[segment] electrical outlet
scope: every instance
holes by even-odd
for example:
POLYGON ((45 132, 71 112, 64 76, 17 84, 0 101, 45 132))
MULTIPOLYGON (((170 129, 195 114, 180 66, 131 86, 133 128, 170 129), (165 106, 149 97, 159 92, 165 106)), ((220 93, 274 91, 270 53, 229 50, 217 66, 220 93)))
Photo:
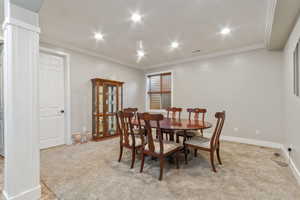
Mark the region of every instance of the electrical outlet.
POLYGON ((257 130, 255 131, 256 135, 258 135, 262 132, 259 130, 257 130))
POLYGON ((237 132, 240 130, 238 128, 234 128, 234 131, 237 132))

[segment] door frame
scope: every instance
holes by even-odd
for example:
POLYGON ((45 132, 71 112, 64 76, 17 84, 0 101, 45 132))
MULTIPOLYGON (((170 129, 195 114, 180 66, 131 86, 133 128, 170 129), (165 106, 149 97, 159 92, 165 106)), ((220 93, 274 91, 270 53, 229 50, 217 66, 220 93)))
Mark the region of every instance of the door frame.
POLYGON ((70 77, 70 54, 60 51, 48 48, 42 47, 40 47, 40 52, 56 56, 62 57, 64 60, 64 112, 64 128, 64 138, 65 144, 70 145, 72 144, 71 123, 71 96, 70 77))
MULTIPOLYGON (((5 154, 5 150, 4 135, 4 122, 3 125, 3 134, 2 132, 3 136, 3 146, 0 146, 0 156, 1 154, 4 158, 5 154)), ((1 48, 4 48, 4 38, 0 36, 0 49, 2 45, 3 47, 1 48)), ((2 53, 4 54, 4 49, 2 49, 2 53)), ((3 67, 4 63, 2 63, 2 69, 3 71, 3 67)), ((3 113, 3 118, 4 116, 4 110, 2 111, 3 113)), ((2 71, 2 75, 4 74, 2 71)), ((3 78, 2 76, 2 80, 3 81, 3 78)), ((2 61, 4 61, 3 59, 2 61)), ((2 82, 2 84, 4 83, 2 82)), ((3 94, 4 96, 4 93, 3 94)))

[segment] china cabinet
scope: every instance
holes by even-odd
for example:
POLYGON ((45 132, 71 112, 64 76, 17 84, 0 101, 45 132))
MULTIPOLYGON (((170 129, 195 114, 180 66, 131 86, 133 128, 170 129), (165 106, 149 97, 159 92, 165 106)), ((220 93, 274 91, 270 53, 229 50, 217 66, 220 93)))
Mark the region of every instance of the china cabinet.
POLYGON ((93 128, 92 134, 94 140, 99 140, 110 137, 117 136, 118 134, 117 130, 116 117, 116 112, 123 109, 123 82, 109 80, 96 78, 91 80, 92 82, 92 91, 93 89, 92 96, 92 130, 93 128))

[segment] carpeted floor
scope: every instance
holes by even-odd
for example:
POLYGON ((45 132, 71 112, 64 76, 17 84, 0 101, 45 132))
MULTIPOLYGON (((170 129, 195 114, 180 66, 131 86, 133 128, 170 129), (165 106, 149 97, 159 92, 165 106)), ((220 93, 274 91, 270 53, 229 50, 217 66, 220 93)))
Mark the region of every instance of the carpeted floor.
POLYGON ((285 167, 283 158, 274 156, 274 152, 278 152, 280 150, 236 143, 223 142, 221 147, 221 157, 223 162, 222 166, 217 166, 218 173, 213 173, 210 167, 208 153, 201 151, 196 159, 190 154, 188 166, 184 164, 183 155, 181 158, 181 168, 177 170, 171 158, 167 163, 164 173, 164 181, 158 182, 159 164, 156 160, 152 160, 148 158, 145 164, 144 173, 139 173, 140 162, 138 161, 134 169, 130 170, 130 154, 128 150, 124 155, 121 163, 117 163, 118 151, 119 153, 118 139, 114 139, 101 142, 90 142, 85 144, 59 147, 42 151, 41 156, 41 177, 43 182, 50 190, 54 192, 58 199, 71 200, 136 200, 149 200, 157 199, 166 200, 170 199, 175 200, 187 199, 192 200, 207 199, 220 200, 233 199, 242 200, 295 200, 300 199, 300 188, 288 167, 285 167))
MULTIPOLYGON (((208 153, 199 151, 197 159, 189 155, 189 164, 185 166, 182 154, 181 161, 181 168, 177 170, 172 159, 169 159, 166 165, 163 182, 158 181, 159 163, 155 160, 147 159, 145 164, 144 173, 139 173, 140 162, 138 160, 134 169, 130 170, 130 151, 126 151, 120 164, 116 161, 119 153, 118 138, 101 142, 91 142, 78 145, 64 146, 43 150, 41 154, 41 172, 42 200, 136 200, 166 200, 170 199, 175 200, 187 199, 192 200, 210 199, 215 200, 294 200, 300 199, 300 188, 282 157, 275 156, 274 153, 280 150, 236 143, 223 142, 221 152, 223 166, 217 166, 218 173, 213 173, 210 167, 208 153)), ((0 159, 0 189, 3 189, 3 159, 0 159)))

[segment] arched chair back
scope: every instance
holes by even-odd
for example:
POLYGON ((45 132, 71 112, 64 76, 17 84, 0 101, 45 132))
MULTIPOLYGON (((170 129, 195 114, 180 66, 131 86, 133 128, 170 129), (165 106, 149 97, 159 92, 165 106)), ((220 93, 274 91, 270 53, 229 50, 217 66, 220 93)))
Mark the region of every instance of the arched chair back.
POLYGON ((180 120, 181 118, 181 116, 182 108, 170 107, 166 109, 167 113, 167 118, 176 119, 180 120), (178 118, 176 117, 177 115, 178 117, 178 118))
POLYGON ((221 112, 217 112, 215 115, 215 119, 216 117, 217 121, 214 131, 213 136, 211 138, 210 143, 210 147, 211 149, 215 149, 218 148, 219 144, 219 141, 220 137, 223 127, 225 119, 225 111, 221 112))
POLYGON ((205 115, 207 112, 207 110, 202 108, 188 108, 187 111, 189 114, 189 120, 201 120, 203 123, 205 120, 205 115))
MULTIPOLYGON (((161 152, 159 153, 162 154, 163 154, 164 151, 163 138, 161 131, 160 125, 160 121, 164 119, 164 116, 161 114, 156 114, 142 113, 138 113, 138 119, 144 122, 145 131, 146 129, 147 141, 148 149, 146 149, 154 154, 157 152, 161 152), (152 125, 150 124, 155 124, 158 137, 160 150, 158 151, 157 150, 154 143, 154 135, 152 129, 152 125)), ((139 125, 140 127, 141 129, 141 125, 139 125)))
POLYGON ((126 112, 120 111, 118 112, 117 113, 117 125, 120 136, 120 140, 121 144, 125 143, 125 145, 132 146, 136 145, 135 144, 135 138, 133 132, 133 127, 132 120, 134 116, 134 114, 130 112, 126 112))
POLYGON ((136 120, 137 120, 137 116, 138 108, 132 108, 128 107, 130 108, 125 108, 124 107, 123 112, 129 112, 134 114, 134 115, 133 119, 136 120))

